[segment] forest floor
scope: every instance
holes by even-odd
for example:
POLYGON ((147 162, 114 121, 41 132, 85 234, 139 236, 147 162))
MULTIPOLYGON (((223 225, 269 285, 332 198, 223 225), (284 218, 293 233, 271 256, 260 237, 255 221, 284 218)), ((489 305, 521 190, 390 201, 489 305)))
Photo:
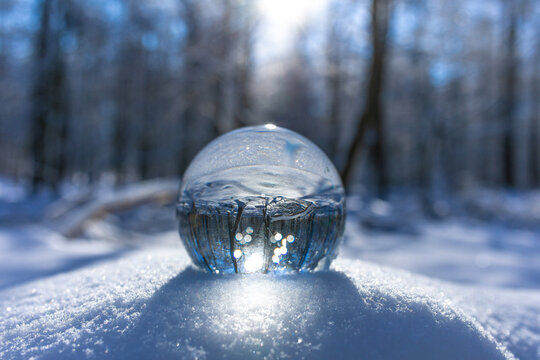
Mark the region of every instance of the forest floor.
MULTIPOLYGON (((142 205, 87 224, 76 239, 67 240, 58 220, 46 215, 60 203, 49 196, 29 198, 21 187, 2 179, 0 188, 0 358, 129 358, 135 356, 146 358, 214 358, 218 357, 327 358, 338 352, 345 358, 391 358, 536 359, 540 357, 540 237, 537 202, 538 193, 477 191, 457 205, 450 202, 453 214, 436 220, 422 216, 409 201, 370 202, 357 196, 348 199, 349 210, 345 238, 330 272, 288 276, 246 276, 218 277, 193 270, 178 236, 172 206, 142 205)), ((103 189, 96 192, 99 205, 116 196, 111 190, 103 189)), ((124 193, 142 195, 141 186, 124 193)), ((170 188, 170 182, 164 181, 151 186, 170 188)), ((59 216, 72 222, 81 216, 68 216, 59 216)))

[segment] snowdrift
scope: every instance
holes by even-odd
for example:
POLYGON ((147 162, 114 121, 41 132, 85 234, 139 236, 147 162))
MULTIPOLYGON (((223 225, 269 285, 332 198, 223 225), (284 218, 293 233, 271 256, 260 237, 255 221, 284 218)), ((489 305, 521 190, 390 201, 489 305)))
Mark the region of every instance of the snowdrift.
POLYGON ((115 358, 284 358, 419 359, 426 358, 449 359, 537 359, 540 343, 540 293, 532 291, 504 291, 485 288, 480 290, 433 280, 416 275, 355 260, 336 260, 333 271, 285 276, 262 275, 222 276, 203 273, 192 268, 185 252, 179 249, 141 250, 121 258, 4 290, 0 294, 0 359, 115 358))

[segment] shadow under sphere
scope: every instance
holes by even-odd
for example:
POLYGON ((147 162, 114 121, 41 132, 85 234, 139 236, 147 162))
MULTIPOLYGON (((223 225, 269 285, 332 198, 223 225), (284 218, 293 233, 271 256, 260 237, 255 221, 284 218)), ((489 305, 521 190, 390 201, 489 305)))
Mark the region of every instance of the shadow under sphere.
POLYGON ((477 330, 453 315, 442 320, 420 304, 406 311, 400 311, 397 305, 381 294, 364 294, 342 273, 333 271, 287 275, 270 275, 218 276, 201 272, 190 267, 172 279, 157 291, 143 309, 139 322, 118 344, 123 344, 113 350, 113 356, 123 358, 229 358, 233 359, 260 358, 345 358, 358 359, 407 358, 469 359, 493 359, 502 358, 495 345, 478 334, 477 330))

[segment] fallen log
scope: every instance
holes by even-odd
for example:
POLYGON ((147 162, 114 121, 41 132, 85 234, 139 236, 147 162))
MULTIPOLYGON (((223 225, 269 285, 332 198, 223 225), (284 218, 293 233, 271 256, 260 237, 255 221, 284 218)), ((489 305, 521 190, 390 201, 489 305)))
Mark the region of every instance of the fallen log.
POLYGON ((174 201, 178 188, 178 181, 174 180, 152 180, 127 186, 121 189, 98 193, 93 196, 84 195, 84 198, 89 200, 82 202, 78 198, 71 208, 65 204, 61 205, 53 203, 50 207, 50 211, 46 211, 46 222, 50 225, 57 231, 67 238, 75 238, 81 236, 89 224, 103 218, 109 214, 123 211, 149 203, 165 204, 169 204, 174 201), (66 208, 70 210, 59 211, 58 208, 66 208))

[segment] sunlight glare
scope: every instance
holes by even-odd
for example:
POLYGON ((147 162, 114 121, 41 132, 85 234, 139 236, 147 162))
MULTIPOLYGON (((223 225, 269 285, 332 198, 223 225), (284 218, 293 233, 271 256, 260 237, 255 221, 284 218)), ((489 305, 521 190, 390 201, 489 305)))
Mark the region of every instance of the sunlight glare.
POLYGON ((291 30, 293 28, 303 25, 309 16, 322 10, 326 4, 328 0, 296 0, 292 1, 288 0, 260 0, 258 4, 260 15, 266 20, 275 24, 291 30))
MULTIPOLYGON (((263 266, 264 260, 261 254, 251 254, 245 262, 244 267, 247 272, 255 272, 260 270, 263 266)), ((246 237, 249 236, 248 234, 246 237)))
POLYGON ((258 5, 258 12, 261 19, 261 25, 260 38, 257 47, 257 58, 263 61, 273 57, 283 55, 291 45, 295 37, 298 30, 312 17, 322 14, 329 0, 259 0, 258 5))
POLYGON ((284 286, 277 281, 269 281, 263 278, 254 277, 250 277, 235 282, 234 291, 220 297, 219 305, 216 309, 223 313, 218 317, 220 320, 216 322, 216 330, 224 327, 225 325, 232 326, 235 334, 242 334, 267 333, 269 329, 274 328, 283 320, 278 310, 282 307, 276 300, 280 298, 280 289, 284 286), (232 324, 223 323, 222 319, 229 316, 235 320, 232 324))

